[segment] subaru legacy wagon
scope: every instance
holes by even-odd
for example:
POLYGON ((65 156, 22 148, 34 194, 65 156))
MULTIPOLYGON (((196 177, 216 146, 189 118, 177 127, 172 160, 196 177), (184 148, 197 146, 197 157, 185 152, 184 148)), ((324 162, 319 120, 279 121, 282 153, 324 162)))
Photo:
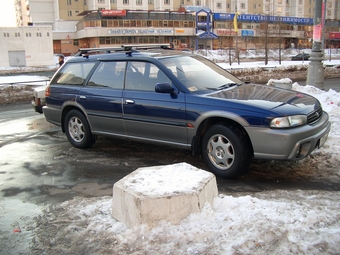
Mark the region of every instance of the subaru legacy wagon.
POLYGON ((108 136, 160 144, 166 146, 176 146, 191 150, 194 155, 201 155, 205 163, 213 174, 226 178, 235 178, 245 173, 251 164, 252 159, 296 160, 304 158, 325 143, 331 126, 328 114, 324 112, 320 103, 316 98, 300 92, 277 88, 270 86, 245 83, 211 61, 198 55, 184 53, 174 50, 157 49, 138 51, 126 50, 113 53, 76 57, 69 60, 55 73, 45 91, 46 101, 43 111, 47 121, 61 127, 71 144, 78 148, 90 148, 95 142, 97 136, 108 136))

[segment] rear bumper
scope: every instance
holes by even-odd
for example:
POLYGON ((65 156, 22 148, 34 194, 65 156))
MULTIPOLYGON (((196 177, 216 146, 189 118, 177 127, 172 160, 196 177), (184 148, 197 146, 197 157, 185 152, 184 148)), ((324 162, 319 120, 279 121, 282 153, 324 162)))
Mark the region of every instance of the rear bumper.
POLYGON ((327 139, 331 126, 328 114, 324 112, 323 116, 319 122, 311 126, 307 125, 300 127, 289 129, 275 129, 251 127, 246 128, 252 143, 254 151, 254 157, 258 159, 271 159, 294 160, 305 158, 314 150, 322 146, 327 139))
POLYGON ((43 107, 45 104, 41 102, 42 101, 38 98, 33 98, 33 101, 32 99, 31 104, 35 112, 42 113, 43 113, 43 107))

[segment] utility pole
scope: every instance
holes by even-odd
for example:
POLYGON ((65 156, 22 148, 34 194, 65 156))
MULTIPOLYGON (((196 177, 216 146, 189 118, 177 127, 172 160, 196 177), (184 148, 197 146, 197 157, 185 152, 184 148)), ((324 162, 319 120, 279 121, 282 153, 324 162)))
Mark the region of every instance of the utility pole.
POLYGON ((323 0, 323 4, 322 17, 322 22, 323 26, 322 33, 322 45, 321 49, 324 50, 325 48, 325 28, 326 14, 326 10, 327 0, 323 0))
MULTIPOLYGON (((235 31, 236 29, 236 54, 238 62, 238 65, 240 65, 239 53, 238 44, 238 27, 236 27, 235 31)), ((238 12, 237 5, 237 0, 235 0, 235 13, 236 23, 238 26, 237 18, 238 14, 237 10, 238 12)))
POLYGON ((306 83, 307 85, 311 85, 324 90, 324 70, 322 61, 324 56, 323 49, 321 49, 322 41, 322 32, 323 28, 322 13, 322 8, 325 0, 315 0, 315 7, 313 33, 313 44, 308 71, 306 83))

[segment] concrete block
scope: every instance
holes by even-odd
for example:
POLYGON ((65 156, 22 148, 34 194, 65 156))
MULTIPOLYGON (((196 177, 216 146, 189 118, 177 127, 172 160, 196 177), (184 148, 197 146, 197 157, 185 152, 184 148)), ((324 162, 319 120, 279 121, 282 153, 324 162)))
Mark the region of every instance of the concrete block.
POLYGON ((152 227, 162 220, 169 222, 173 224, 177 224, 191 213, 198 213, 204 206, 206 202, 213 204, 213 199, 218 196, 218 191, 215 176, 211 173, 194 167, 185 163, 180 163, 172 165, 140 168, 115 183, 113 187, 112 216, 119 221, 125 224, 130 228, 137 225, 146 224, 152 227))

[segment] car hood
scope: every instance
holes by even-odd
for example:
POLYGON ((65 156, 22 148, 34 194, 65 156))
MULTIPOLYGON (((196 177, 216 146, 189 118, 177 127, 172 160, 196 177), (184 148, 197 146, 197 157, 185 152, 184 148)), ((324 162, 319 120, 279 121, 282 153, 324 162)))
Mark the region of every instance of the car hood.
POLYGON ((227 99, 230 101, 244 104, 250 106, 255 110, 256 108, 261 109, 269 110, 286 115, 284 114, 307 114, 320 108, 321 106, 319 101, 315 98, 307 94, 302 93, 297 91, 282 89, 270 86, 265 85, 243 84, 243 85, 229 89, 224 90, 213 93, 207 96, 222 99, 227 99))

